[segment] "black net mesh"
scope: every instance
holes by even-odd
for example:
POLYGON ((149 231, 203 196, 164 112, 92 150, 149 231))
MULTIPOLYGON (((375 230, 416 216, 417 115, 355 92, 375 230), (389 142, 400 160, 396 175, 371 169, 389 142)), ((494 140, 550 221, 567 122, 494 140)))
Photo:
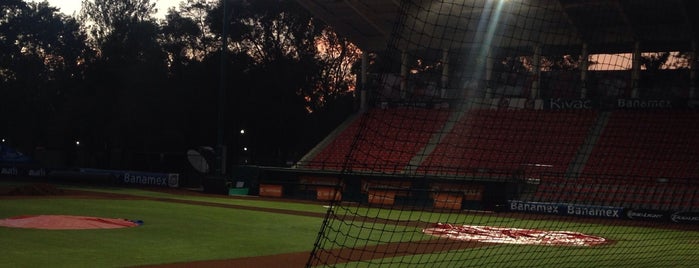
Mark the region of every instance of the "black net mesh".
POLYGON ((695 1, 639 1, 531 0, 429 1, 406 0, 395 3, 398 15, 386 50, 373 52, 367 89, 368 105, 362 112, 342 125, 298 165, 304 168, 336 173, 342 183, 343 196, 332 202, 308 265, 351 267, 607 267, 611 266, 672 267, 697 265, 699 236, 699 113, 695 108, 697 36, 697 22, 689 10, 699 10, 695 1))

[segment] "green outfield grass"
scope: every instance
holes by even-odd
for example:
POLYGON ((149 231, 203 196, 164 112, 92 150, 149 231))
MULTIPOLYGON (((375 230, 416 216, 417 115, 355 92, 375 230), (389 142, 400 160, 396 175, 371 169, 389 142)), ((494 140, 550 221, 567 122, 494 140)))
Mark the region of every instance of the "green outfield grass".
POLYGON ((241 210, 150 201, 128 200, 38 199, 6 200, 0 201, 0 218, 28 214, 63 214, 135 219, 143 220, 145 224, 139 227, 107 230, 44 230, 0 228, 0 245, 2 251, 0 267, 116 267, 201 260, 223 259, 294 252, 310 251, 322 218, 306 217, 241 210))
POLYGON ((614 242, 608 245, 588 247, 530 245, 491 244, 479 247, 431 254, 411 255, 385 259, 341 264, 337 267, 377 267, 376 263, 382 263, 381 267, 454 267, 459 265, 447 260, 470 260, 468 267, 637 267, 697 267, 696 255, 699 250, 699 230, 679 230, 666 228, 611 225, 602 223, 589 223, 570 221, 558 221, 499 217, 495 215, 471 214, 463 215, 427 213, 425 219, 436 219, 437 221, 457 224, 482 225, 532 229, 572 231, 604 237, 614 242))
MULTIPOLYGON (((459 265, 448 260, 469 260, 468 267, 630 267, 697 267, 696 257, 699 247, 699 231, 677 230, 661 228, 636 227, 628 226, 613 226, 597 224, 582 224, 578 223, 528 220, 524 221, 514 220, 505 226, 515 226, 529 228, 546 226, 550 229, 570 230, 603 236, 615 242, 611 244, 591 247, 563 246, 492 244, 478 247, 439 253, 413 255, 359 262, 345 263, 336 267, 377 267, 376 263, 381 263, 380 267, 454 267, 459 265)), ((498 218, 490 218, 491 224, 495 222, 498 218)))
MULTIPOLYGON (((623 267, 696 267, 697 240, 697 232, 671 231, 662 232, 647 238, 647 233, 654 230, 631 229, 621 228, 615 232, 628 232, 632 234, 615 236, 623 240, 611 245, 592 247, 565 247, 493 244, 489 246, 432 254, 415 255, 379 260, 374 263, 395 263, 395 265, 385 265, 381 267, 424 267, 429 264, 429 267, 454 267, 455 263, 440 263, 435 260, 445 260, 464 259, 473 260, 468 265, 479 267, 623 267), (644 235, 634 235, 633 233, 644 233, 644 235)), ((338 267, 375 267, 371 262, 339 264, 338 267)))
MULTIPOLYGON (((83 199, 37 197, 25 199, 9 199, 0 201, 0 218, 23 215, 62 214, 143 220, 145 224, 140 227, 104 230, 43 230, 10 228, 0 227, 0 247, 3 253, 0 257, 0 267, 120 267, 153 264, 236 258, 298 252, 310 252, 323 219, 319 217, 298 216, 281 213, 260 212, 243 209, 213 207, 205 204, 195 205, 167 202, 169 200, 189 200, 208 203, 279 209, 306 212, 325 213, 328 207, 323 203, 308 203, 265 201, 253 197, 245 198, 227 198, 219 196, 185 196, 128 188, 103 188, 70 186, 65 188, 125 194, 162 199, 167 201, 83 199)), ((351 237, 380 241, 380 232, 362 233, 356 228, 347 228, 351 237)), ((415 228, 385 225, 381 227, 413 232, 415 228)))
MULTIPOLYGON (((79 215, 143 220, 145 224, 140 227, 104 230, 41 230, 8 228, 0 227, 0 267, 116 267, 235 258, 311 251, 323 219, 319 217, 302 216, 207 205, 209 203, 323 213, 327 210, 323 203, 307 203, 272 201, 253 198, 230 198, 223 196, 185 196, 128 188, 77 188, 158 198, 162 200, 121 200, 49 198, 39 196, 28 199, 0 199, 0 218, 22 215, 49 214, 79 215), (203 203, 197 204, 174 203, 167 200, 191 200, 203 203)), ((470 213, 455 214, 398 212, 385 209, 344 206, 337 209, 336 214, 356 214, 385 219, 409 221, 481 224, 485 225, 578 231, 615 240, 614 244, 596 247, 565 247, 510 245, 493 245, 450 252, 399 257, 417 265, 407 267, 422 267, 438 257, 448 260, 457 255, 466 256, 485 267, 587 267, 594 262, 597 266, 640 267, 666 266, 668 262, 676 267, 692 267, 699 244, 699 232, 578 222, 507 218, 492 214, 470 213), (354 210, 345 212, 338 209, 354 210)), ((375 243, 430 239, 418 227, 400 226, 372 222, 375 232, 360 232, 361 228, 346 227, 337 222, 328 225, 349 237, 375 243)), ((346 267, 371 267, 370 263, 351 263, 346 267)), ((431 263, 429 267, 452 267, 431 263)), ((406 267, 404 264, 389 267, 406 267)))

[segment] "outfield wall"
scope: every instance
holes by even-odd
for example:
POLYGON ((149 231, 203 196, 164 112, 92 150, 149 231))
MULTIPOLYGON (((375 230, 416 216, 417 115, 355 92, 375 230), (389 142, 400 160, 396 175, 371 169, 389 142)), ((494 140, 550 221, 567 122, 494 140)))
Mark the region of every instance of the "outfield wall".
POLYGON ((232 176, 230 185, 243 180, 250 188, 249 194, 272 198, 286 198, 307 200, 345 202, 371 206, 397 206, 414 207, 447 211, 479 210, 498 212, 509 212, 531 214, 543 214, 567 217, 600 218, 608 219, 661 222, 687 224, 699 224, 699 212, 687 210, 659 210, 635 208, 620 206, 594 205, 583 203, 529 201, 521 198, 526 196, 527 179, 513 177, 505 179, 501 177, 494 179, 485 177, 481 178, 441 178, 388 176, 365 174, 324 173, 297 169, 284 169, 248 166, 242 168, 245 172, 238 172, 241 176, 232 176))

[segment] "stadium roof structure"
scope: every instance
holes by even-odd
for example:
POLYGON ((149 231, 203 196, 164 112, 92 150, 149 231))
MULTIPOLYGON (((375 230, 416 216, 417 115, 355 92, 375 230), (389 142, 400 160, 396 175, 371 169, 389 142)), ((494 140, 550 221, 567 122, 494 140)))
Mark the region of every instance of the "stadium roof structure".
POLYGON ((579 51, 581 44, 586 43, 591 53, 619 53, 632 51, 635 43, 639 42, 641 51, 689 51, 699 36, 699 17, 691 12, 699 10, 699 1, 691 0, 480 0, 414 0, 412 4, 401 6, 401 0, 296 0, 316 17, 326 22, 358 45, 361 49, 369 51, 380 51, 387 48, 388 41, 394 29, 400 31, 403 37, 394 45, 398 48, 408 50, 416 48, 455 49, 454 44, 464 47, 479 45, 478 28, 497 19, 500 39, 507 36, 508 40, 492 40, 507 47, 529 47, 540 45, 548 49, 561 49, 565 51, 579 51), (436 3, 443 6, 438 12, 420 14, 436 3), (412 15, 401 18, 401 9, 412 15), (526 29, 517 25, 527 25, 526 29))
POLYGON ((296 0, 316 17, 324 21, 330 25, 338 32, 347 37, 364 50, 384 50, 398 16, 400 7, 400 0, 296 0))

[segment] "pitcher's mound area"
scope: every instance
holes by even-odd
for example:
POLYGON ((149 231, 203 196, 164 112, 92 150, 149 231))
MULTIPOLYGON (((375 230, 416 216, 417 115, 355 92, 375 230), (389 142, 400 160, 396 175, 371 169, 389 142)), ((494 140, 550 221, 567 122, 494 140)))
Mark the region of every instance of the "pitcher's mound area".
POLYGON ((124 219, 81 216, 61 215, 23 215, 4 219, 0 219, 0 226, 18 228, 48 229, 57 230, 82 229, 109 229, 133 227, 141 225, 142 221, 135 221, 124 219))
POLYGON ((571 231, 549 231, 530 229, 507 228, 486 226, 462 225, 457 225, 438 223, 433 226, 434 227, 423 229, 423 232, 434 236, 463 241, 474 241, 488 243, 520 244, 541 245, 570 246, 590 246, 607 244, 609 242, 604 238, 571 231))

